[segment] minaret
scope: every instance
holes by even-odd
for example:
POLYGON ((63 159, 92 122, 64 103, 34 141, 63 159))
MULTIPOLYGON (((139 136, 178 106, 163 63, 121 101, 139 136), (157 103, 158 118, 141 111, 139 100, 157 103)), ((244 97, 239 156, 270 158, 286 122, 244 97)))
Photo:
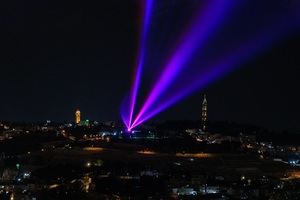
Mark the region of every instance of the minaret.
POLYGON ((79 109, 77 109, 75 113, 75 123, 78 124, 80 123, 81 119, 81 113, 79 109))
POLYGON ((204 95, 204 98, 202 104, 202 112, 201 114, 202 128, 204 132, 207 128, 207 102, 206 95, 204 95))

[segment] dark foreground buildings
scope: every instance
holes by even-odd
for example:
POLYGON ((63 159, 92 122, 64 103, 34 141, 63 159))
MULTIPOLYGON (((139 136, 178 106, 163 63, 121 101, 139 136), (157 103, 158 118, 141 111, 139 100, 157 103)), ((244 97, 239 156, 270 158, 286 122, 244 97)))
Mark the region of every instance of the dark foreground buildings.
POLYGON ((122 127, 110 122, 101 122, 90 121, 84 123, 64 124, 47 121, 46 123, 21 124, 2 122, 0 128, 0 199, 78 199, 82 200, 87 199, 297 199, 300 195, 300 166, 299 159, 300 147, 296 144, 280 144, 252 133, 260 131, 244 126, 221 123, 210 123, 206 131, 201 130, 201 123, 188 121, 177 121, 145 126, 130 133, 123 131, 122 127))

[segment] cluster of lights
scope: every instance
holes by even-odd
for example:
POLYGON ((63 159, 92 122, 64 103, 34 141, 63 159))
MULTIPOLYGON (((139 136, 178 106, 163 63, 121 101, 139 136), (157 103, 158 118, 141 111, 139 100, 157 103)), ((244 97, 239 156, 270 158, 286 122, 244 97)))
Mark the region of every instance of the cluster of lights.
POLYGON ((259 30, 244 41, 239 43, 229 52, 225 52, 221 57, 216 59, 213 63, 208 66, 201 66, 195 74, 191 75, 189 83, 184 83, 176 90, 167 96, 166 93, 173 85, 178 77, 196 52, 205 51, 203 47, 211 38, 230 16, 232 10, 238 6, 241 2, 236 1, 216 0, 208 1, 204 9, 201 9, 193 22, 184 33, 183 38, 167 61, 163 67, 159 77, 148 94, 139 111, 135 115, 136 100, 142 72, 143 63, 145 55, 145 47, 147 31, 149 26, 151 10, 153 6, 153 0, 144 0, 143 24, 141 33, 141 37, 137 67, 135 72, 133 84, 130 95, 129 102, 129 106, 125 104, 126 109, 122 109, 121 113, 123 121, 129 132, 135 127, 159 113, 195 91, 207 86, 211 82, 235 69, 242 62, 259 53, 293 29, 299 27, 299 21, 294 19, 300 17, 292 14, 298 13, 296 8, 289 16, 278 16, 273 23, 266 26, 259 30))

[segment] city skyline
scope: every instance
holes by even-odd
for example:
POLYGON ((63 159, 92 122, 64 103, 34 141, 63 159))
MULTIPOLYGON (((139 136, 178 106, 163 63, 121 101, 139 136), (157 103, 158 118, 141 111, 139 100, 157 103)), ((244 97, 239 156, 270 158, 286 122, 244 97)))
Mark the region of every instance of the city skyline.
POLYGON ((299 85, 300 65, 299 49, 300 43, 300 0, 290 0, 121 0, 77 1, 35 0, 31 1, 1 1, 0 6, 0 65, 1 69, 0 86, 0 200, 60 200, 181 199, 205 199, 216 200, 243 199, 247 200, 258 199, 281 200, 300 199, 300 125, 299 121, 300 103, 299 85))
MULTIPOLYGON (((98 120, 119 120, 119 105, 130 85, 130 81, 137 49, 139 5, 134 1, 104 1, 95 5, 74 3, 70 5, 64 4, 59 5, 54 2, 49 6, 42 2, 36 5, 29 3, 25 5, 15 5, 11 2, 3 3, 3 9, 9 8, 3 25, 1 53, 2 78, 0 82, 3 86, 2 97, 0 101, 0 119, 15 121, 38 121, 50 119, 56 121, 72 121, 74 110, 79 107, 85 114, 86 118, 98 120), (36 18, 40 12, 45 13, 36 18), (68 17, 63 17, 66 12, 68 17)), ((298 32, 294 32, 290 37, 283 39, 258 56, 242 64, 242 68, 217 81, 166 111, 157 116, 154 120, 180 119, 198 120, 202 94, 206 93, 210 101, 210 111, 209 115, 211 120, 225 120, 256 125, 278 130, 287 129, 296 130, 300 129, 297 117, 299 110, 299 95, 297 91, 299 68, 299 59, 297 51, 300 41, 298 32)), ((167 1, 155 6, 154 19, 172 18, 173 11, 179 16, 174 19, 174 24, 179 26, 189 21, 194 6, 198 2, 190 3, 175 1, 171 10, 167 1)), ((292 1, 284 5, 285 10, 292 6, 298 6, 297 2, 292 1)), ((168 28, 173 28, 166 20, 156 24, 168 28)), ((258 1, 253 3, 253 11, 259 5, 263 7, 269 7, 267 3, 259 4, 258 1)), ((161 34, 161 38, 165 38, 171 34, 165 30, 161 34)), ((279 1, 273 5, 272 9, 276 12, 276 6, 283 6, 279 1)), ((166 42, 170 44, 176 36, 171 36, 166 42)), ((157 36, 159 32, 155 28, 152 35, 157 36)), ((160 59, 152 61, 160 63, 160 59)))

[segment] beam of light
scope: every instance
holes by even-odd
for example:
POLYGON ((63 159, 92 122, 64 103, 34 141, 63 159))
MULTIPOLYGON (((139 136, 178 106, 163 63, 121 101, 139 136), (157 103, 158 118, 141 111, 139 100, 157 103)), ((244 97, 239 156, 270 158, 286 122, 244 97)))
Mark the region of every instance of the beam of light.
POLYGON ((184 34, 184 39, 167 63, 166 67, 160 76, 138 114, 132 124, 129 124, 134 127, 141 117, 150 107, 168 87, 180 73, 184 66, 188 61, 195 51, 205 43, 209 39, 224 20, 233 6, 234 1, 220 0, 211 0, 205 10, 200 12, 199 13, 194 22, 189 28, 186 34, 184 34))
MULTIPOLYGON (((257 34, 254 38, 243 44, 237 48, 232 52, 228 55, 222 57, 222 59, 212 66, 206 68, 206 70, 197 75, 191 79, 191 82, 184 86, 175 93, 168 97, 165 101, 161 102, 154 108, 149 112, 145 112, 140 116, 139 120, 135 122, 132 126, 133 128, 151 118, 189 95, 193 92, 197 90, 201 89, 205 87, 210 83, 218 78, 227 74, 233 70, 237 67, 244 61, 260 53, 267 48, 274 42, 275 42, 291 32, 294 24, 286 25, 284 20, 275 25, 264 30, 257 34)), ((298 22, 295 26, 299 26, 298 22)))
POLYGON ((145 46, 148 29, 150 22, 152 6, 153 6, 153 0, 144 0, 143 3, 143 12, 142 29, 141 31, 140 38, 137 63, 136 70, 135 70, 133 83, 130 96, 129 109, 129 119, 123 119, 124 122, 128 129, 131 129, 129 128, 131 124, 135 106, 136 102, 137 95, 140 83, 141 75, 144 62, 145 52, 145 46))

